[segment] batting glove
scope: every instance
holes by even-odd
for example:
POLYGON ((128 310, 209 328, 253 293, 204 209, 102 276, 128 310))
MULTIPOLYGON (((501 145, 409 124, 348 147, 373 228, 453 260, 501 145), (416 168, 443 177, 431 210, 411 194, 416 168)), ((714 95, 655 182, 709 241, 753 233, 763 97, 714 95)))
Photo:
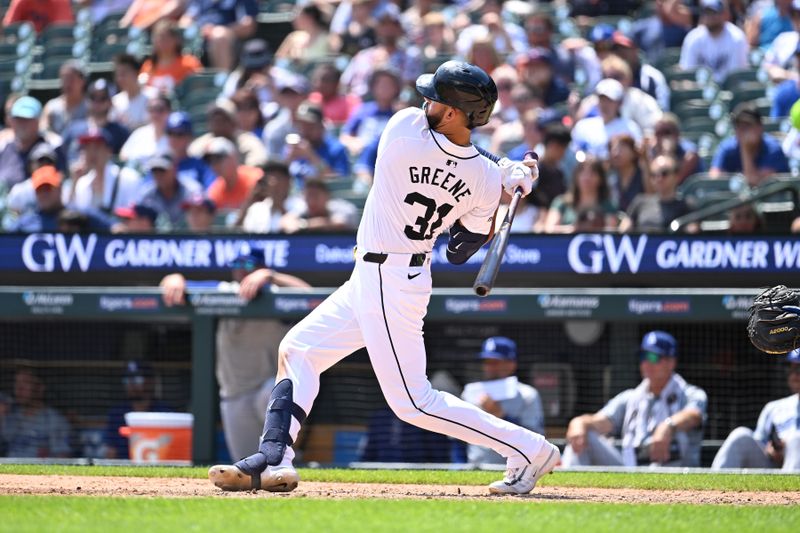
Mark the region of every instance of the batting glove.
POLYGON ((534 164, 533 166, 529 166, 520 162, 516 162, 512 161, 507 158, 501 158, 498 162, 501 172, 503 188, 509 194, 513 195, 517 188, 521 188, 523 197, 527 195, 532 191, 534 181, 538 176, 538 167, 534 164))

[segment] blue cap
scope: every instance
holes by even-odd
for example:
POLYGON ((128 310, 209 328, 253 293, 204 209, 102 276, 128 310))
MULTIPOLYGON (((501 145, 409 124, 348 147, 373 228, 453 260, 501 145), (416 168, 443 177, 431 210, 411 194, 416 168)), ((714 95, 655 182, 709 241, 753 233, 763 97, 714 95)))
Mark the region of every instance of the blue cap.
POLYGON ((506 337, 499 337, 491 337, 485 340, 482 346, 482 350, 478 357, 482 359, 490 359, 516 361, 517 357, 516 350, 516 343, 512 340, 506 337))
POLYGON ((589 38, 591 42, 595 43, 603 41, 611 41, 616 30, 616 29, 613 25, 605 23, 599 24, 593 27, 589 35, 589 38))
POLYGON ((800 349, 795 349, 787 354, 786 359, 787 363, 795 363, 800 364, 800 349))
POLYGON ((153 368, 151 364, 145 361, 140 361, 132 360, 127 362, 124 374, 126 378, 135 377, 152 377, 154 374, 153 368))
POLYGON ((643 337, 640 349, 640 358, 645 359, 648 353, 655 353, 662 357, 677 357, 677 342, 673 336, 663 331, 651 331, 643 337))
POLYGON ((190 116, 186 113, 182 111, 175 111, 170 114, 167 121, 166 129, 167 133, 188 134, 192 134, 193 132, 192 124, 190 116))
POLYGON ((264 251, 260 249, 252 248, 249 253, 242 253, 232 260, 229 264, 229 268, 246 270, 251 271, 265 266, 265 262, 264 251))
POLYGON ((722 12, 724 9, 724 4, 722 0, 701 0, 701 8, 704 10, 708 9, 717 12, 722 12))
POLYGON ((29 119, 36 119, 41 115, 42 109, 42 105, 37 99, 30 96, 23 96, 16 100, 12 106, 11 111, 11 116, 16 118, 29 119))

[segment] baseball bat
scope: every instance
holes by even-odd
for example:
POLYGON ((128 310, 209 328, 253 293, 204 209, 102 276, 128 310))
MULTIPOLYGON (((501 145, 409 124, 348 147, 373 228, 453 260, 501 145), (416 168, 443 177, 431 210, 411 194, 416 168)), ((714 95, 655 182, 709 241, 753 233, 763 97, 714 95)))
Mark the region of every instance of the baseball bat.
MULTIPOLYGON (((511 226, 513 222, 519 201, 522 196, 522 190, 517 188, 514 193, 510 202, 508 210, 503 220, 499 229, 496 233, 482 264, 473 286, 473 289, 479 297, 485 297, 489 295, 494 285, 509 239, 511 226)), ((538 156, 533 152, 529 152, 525 154, 525 159, 531 158, 538 161, 538 156)))

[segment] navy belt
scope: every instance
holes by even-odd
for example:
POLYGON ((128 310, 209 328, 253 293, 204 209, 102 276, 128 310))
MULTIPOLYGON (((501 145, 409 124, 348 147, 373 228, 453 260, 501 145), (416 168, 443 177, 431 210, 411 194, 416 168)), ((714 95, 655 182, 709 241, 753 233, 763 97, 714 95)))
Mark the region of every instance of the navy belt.
MULTIPOLYGON (((383 264, 387 259, 389 254, 368 252, 363 255, 363 261, 374 263, 383 264)), ((412 254, 409 265, 411 267, 419 267, 424 265, 426 257, 426 253, 420 253, 416 254, 412 254)))

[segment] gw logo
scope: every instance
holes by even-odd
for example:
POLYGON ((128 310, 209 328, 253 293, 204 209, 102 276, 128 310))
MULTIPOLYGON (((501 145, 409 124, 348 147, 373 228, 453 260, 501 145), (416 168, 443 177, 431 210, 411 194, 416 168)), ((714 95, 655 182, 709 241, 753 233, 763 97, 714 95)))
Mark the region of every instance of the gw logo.
POLYGON ((79 235, 74 235, 70 238, 61 234, 32 234, 25 239, 22 248, 22 258, 26 268, 33 272, 55 272, 57 260, 61 271, 67 272, 72 269, 73 263, 77 263, 79 269, 84 272, 88 271, 97 242, 97 236, 93 234, 88 236, 85 243, 79 235))
POLYGON ((627 265, 628 270, 632 273, 638 272, 647 243, 647 235, 642 235, 634 239, 627 235, 620 237, 618 244, 612 235, 587 234, 578 235, 571 239, 568 248, 568 262, 574 272, 582 274, 598 274, 607 270, 615 274, 622 270, 623 264, 627 265))

